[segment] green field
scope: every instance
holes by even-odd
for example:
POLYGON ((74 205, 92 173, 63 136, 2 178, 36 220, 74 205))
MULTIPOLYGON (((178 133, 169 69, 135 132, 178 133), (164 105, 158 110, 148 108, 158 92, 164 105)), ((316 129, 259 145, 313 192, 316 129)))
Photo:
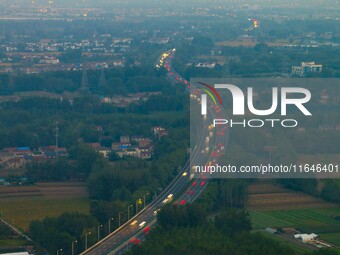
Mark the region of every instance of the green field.
POLYGON ((62 198, 54 199, 43 197, 24 197, 22 198, 4 198, 0 199, 0 210, 5 220, 22 230, 27 231, 29 225, 32 220, 40 220, 48 216, 58 216, 64 212, 76 211, 88 214, 89 212, 89 199, 85 198, 62 198))
POLYGON ((336 233, 332 233, 322 234, 320 235, 322 239, 326 241, 334 244, 338 246, 340 246, 340 231, 336 233))
POLYGON ((340 206, 335 208, 311 209, 283 210, 277 211, 250 211, 251 216, 254 229, 260 229, 268 227, 284 227, 306 228, 337 227, 338 231, 340 228, 340 221, 335 219, 336 216, 340 216, 340 206))
POLYGON ((0 240, 0 247, 16 247, 20 246, 29 245, 30 243, 29 241, 22 239, 8 239, 6 240, 0 240))
POLYGON ((284 245, 285 246, 287 246, 294 250, 297 254, 305 254, 306 252, 310 252, 310 249, 308 249, 304 247, 299 246, 293 243, 287 241, 283 239, 276 235, 270 234, 266 232, 262 232, 261 234, 270 239, 272 239, 284 245))
POLYGON ((335 219, 336 216, 340 216, 340 207, 332 207, 334 208, 310 209, 282 210, 278 211, 256 211, 250 210, 250 215, 252 220, 253 228, 256 229, 263 229, 267 227, 288 227, 295 228, 303 232, 309 233, 313 232, 321 236, 321 238, 332 243, 336 245, 340 245, 340 221, 335 219))

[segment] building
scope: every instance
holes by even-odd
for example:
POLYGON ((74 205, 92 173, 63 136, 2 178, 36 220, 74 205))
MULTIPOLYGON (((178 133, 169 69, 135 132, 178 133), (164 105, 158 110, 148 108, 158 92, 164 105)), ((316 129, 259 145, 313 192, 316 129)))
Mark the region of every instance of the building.
POLYGON ((112 150, 116 151, 126 149, 130 147, 132 145, 129 143, 112 143, 112 150))
POLYGON ((136 155, 138 158, 145 159, 150 159, 152 156, 152 149, 153 151, 152 147, 140 147, 136 148, 136 155))
POLYGON ((101 147, 97 149, 98 153, 102 155, 104 158, 109 158, 110 153, 112 152, 111 148, 107 147, 101 147))
POLYGON ((53 64, 51 65, 59 64, 59 59, 55 58, 43 58, 45 59, 40 59, 39 63, 44 64, 53 64))
POLYGON ((23 167, 25 165, 26 161, 24 158, 12 158, 6 161, 6 167, 11 169, 15 169, 23 167))
POLYGON ((299 240, 303 242, 304 243, 312 242, 318 238, 318 235, 317 235, 313 233, 309 234, 296 234, 295 233, 294 238, 299 240))
POLYGON ((168 136, 168 131, 167 130, 163 130, 158 133, 159 137, 168 136))
POLYGON ((89 143, 89 144, 91 147, 92 148, 97 151, 101 146, 100 143, 89 143))
POLYGON ((304 74, 303 68, 300 66, 292 66, 291 74, 294 75, 303 76, 304 74))
POLYGON ((161 137, 169 135, 168 134, 168 132, 164 127, 156 126, 152 128, 152 131, 154 135, 160 139, 161 137))
POLYGON ((215 68, 216 64, 215 62, 210 62, 206 63, 199 63, 195 65, 195 67, 202 68, 208 68, 212 69, 215 68))
POLYGON ((63 148, 55 146, 45 146, 43 147, 39 147, 39 151, 43 153, 44 156, 49 159, 53 159, 59 156, 67 156, 67 152, 66 148, 63 148))
POLYGON ((277 234, 278 233, 277 229, 272 228, 268 227, 264 230, 268 233, 271 234, 277 234))
POLYGON ((136 142, 143 141, 141 140, 148 139, 140 135, 134 135, 132 137, 131 135, 131 140, 132 142, 136 142))
POLYGON ((322 72, 322 65, 320 64, 315 64, 315 62, 302 62, 301 65, 304 70, 305 73, 314 72, 322 72))
POLYGON ((125 144, 130 143, 130 137, 126 135, 124 136, 120 136, 120 143, 121 143, 125 144))
POLYGON ((151 146, 152 142, 151 139, 144 139, 146 140, 141 140, 138 142, 138 146, 140 147, 144 147, 151 146))
POLYGON ((152 127, 152 131, 154 135, 158 135, 160 132, 165 131, 165 128, 164 128, 160 126, 154 126, 156 127, 152 127))
POLYGON ((144 159, 151 159, 152 155, 152 153, 150 152, 142 152, 139 154, 139 158, 144 159))
POLYGON ((322 67, 324 67, 320 64, 315 64, 315 62, 301 62, 301 66, 292 66, 291 74, 294 75, 300 76, 304 76, 305 74, 312 73, 321 73, 322 71, 322 67))
POLYGON ((125 151, 124 149, 124 154, 125 156, 136 157, 137 155, 137 153, 136 149, 126 149, 125 151))

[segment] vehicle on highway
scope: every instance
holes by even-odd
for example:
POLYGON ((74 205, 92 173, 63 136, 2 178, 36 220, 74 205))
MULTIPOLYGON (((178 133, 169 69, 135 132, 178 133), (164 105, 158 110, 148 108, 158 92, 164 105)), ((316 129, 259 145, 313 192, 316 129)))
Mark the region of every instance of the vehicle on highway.
POLYGON ((189 190, 185 193, 188 195, 193 195, 195 192, 193 190, 189 190))
POLYGON ((134 237, 128 242, 131 244, 138 245, 141 241, 135 237, 134 237))
MULTIPOLYGON (((141 211, 137 218, 138 222, 132 222, 134 219, 123 225, 115 234, 111 234, 108 238, 99 242, 81 255, 116 254, 121 254, 132 246, 140 243, 149 232, 151 224, 156 223, 156 216, 162 206, 179 198, 175 203, 184 205, 192 202, 197 198, 207 185, 207 180, 202 186, 202 181, 205 181, 200 174, 199 169, 191 165, 189 160, 184 168, 185 172, 181 172, 173 182, 169 185, 167 189, 157 196, 154 203, 146 206, 146 210, 141 211), (185 190, 188 186, 192 185, 185 194, 185 190), (180 178, 183 176, 188 176, 185 178, 180 178)), ((192 154, 199 157, 204 156, 200 161, 200 165, 204 165, 211 158, 210 164, 217 165, 215 157, 211 157, 211 153, 222 149, 224 142, 220 136, 217 136, 216 143, 219 142, 218 147, 215 144, 214 134, 218 131, 224 134, 225 129, 215 128, 210 124, 206 133, 202 134, 202 142, 196 145, 192 154), (207 143, 203 142, 207 139, 207 143)), ((166 53, 158 64, 157 68, 165 67, 173 80, 177 80, 190 85, 185 88, 189 89, 191 84, 176 73, 172 66, 171 60, 175 50, 171 50, 166 53)), ((202 92, 193 85, 189 96, 201 105, 201 96, 202 92)), ((212 114, 215 115, 213 110, 212 114)), ((210 115, 204 115, 205 117, 210 115)))
POLYGON ((172 201, 173 197, 173 194, 169 194, 167 197, 167 198, 164 199, 162 203, 165 204, 171 201, 172 201))
POLYGON ((204 186, 205 185, 205 181, 202 181, 200 184, 200 186, 204 186))
POLYGON ((132 226, 136 224, 136 223, 139 221, 135 220, 130 224, 132 226))
POLYGON ((148 234, 150 230, 150 227, 146 227, 143 231, 144 234, 148 234))
POLYGON ((144 221, 139 224, 139 228, 145 227, 144 226, 146 223, 146 221, 144 221))

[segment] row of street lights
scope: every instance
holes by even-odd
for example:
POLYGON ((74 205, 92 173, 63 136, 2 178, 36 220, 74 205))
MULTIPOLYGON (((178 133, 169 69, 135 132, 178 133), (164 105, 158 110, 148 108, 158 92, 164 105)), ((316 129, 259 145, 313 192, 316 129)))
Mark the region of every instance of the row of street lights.
MULTIPOLYGON (((88 246, 88 236, 92 233, 90 232, 86 232, 85 235, 85 250, 87 250, 88 246)), ((105 226, 101 225, 99 225, 97 228, 97 242, 99 242, 100 238, 100 229, 105 226)), ((109 233, 107 234, 111 234, 111 222, 115 219, 113 218, 109 218, 108 221, 108 227, 109 227, 108 231, 109 233)), ((148 193, 147 193, 143 195, 143 208, 145 208, 146 204, 145 198, 150 194, 148 193)), ((118 222, 119 228, 121 225, 121 214, 125 213, 121 211, 118 215, 118 222)), ((73 241, 72 242, 72 255, 74 255, 75 244, 79 241, 75 240, 73 241)), ((127 209, 128 209, 127 220, 131 219, 130 218, 130 210, 131 206, 133 209, 133 205, 131 204, 130 204, 127 209)), ((138 212, 138 204, 140 199, 137 199, 136 202, 136 215, 138 212)), ((57 249, 57 255, 62 255, 63 249, 59 249, 58 251, 57 249)))

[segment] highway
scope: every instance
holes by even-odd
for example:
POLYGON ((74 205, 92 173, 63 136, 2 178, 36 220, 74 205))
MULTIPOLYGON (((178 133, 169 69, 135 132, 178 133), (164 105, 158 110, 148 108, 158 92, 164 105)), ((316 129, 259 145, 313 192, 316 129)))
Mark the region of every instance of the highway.
MULTIPOLYGON (((191 158, 186 163, 174 180, 168 186, 168 187, 140 212, 112 233, 85 251, 80 255, 91 255, 122 254, 132 245, 138 244, 139 242, 144 240, 146 232, 152 226, 156 223, 157 217, 155 211, 160 209, 167 203, 175 203, 180 206, 188 203, 192 203, 202 192, 205 188, 209 179, 207 174, 194 175, 190 173, 191 167, 190 161, 198 165, 216 164, 218 159, 214 155, 213 150, 224 150, 228 140, 228 136, 224 129, 218 129, 217 127, 212 130, 208 128, 211 123, 213 118, 222 118, 227 119, 227 115, 221 107, 214 105, 211 101, 208 104, 208 114, 206 118, 201 118, 201 123, 198 127, 195 148, 191 153, 191 158), (166 201, 171 193, 173 198, 166 201), (142 222, 146 222, 144 226, 139 226, 142 222), (211 149, 206 150, 207 147, 211 149)), ((171 62, 175 54, 175 50, 170 50, 162 55, 158 61, 157 69, 163 66, 167 69, 169 77, 175 81, 186 86, 186 91, 190 91, 190 98, 195 103, 200 104, 200 90, 197 85, 191 84, 179 75, 172 67, 171 62)))

